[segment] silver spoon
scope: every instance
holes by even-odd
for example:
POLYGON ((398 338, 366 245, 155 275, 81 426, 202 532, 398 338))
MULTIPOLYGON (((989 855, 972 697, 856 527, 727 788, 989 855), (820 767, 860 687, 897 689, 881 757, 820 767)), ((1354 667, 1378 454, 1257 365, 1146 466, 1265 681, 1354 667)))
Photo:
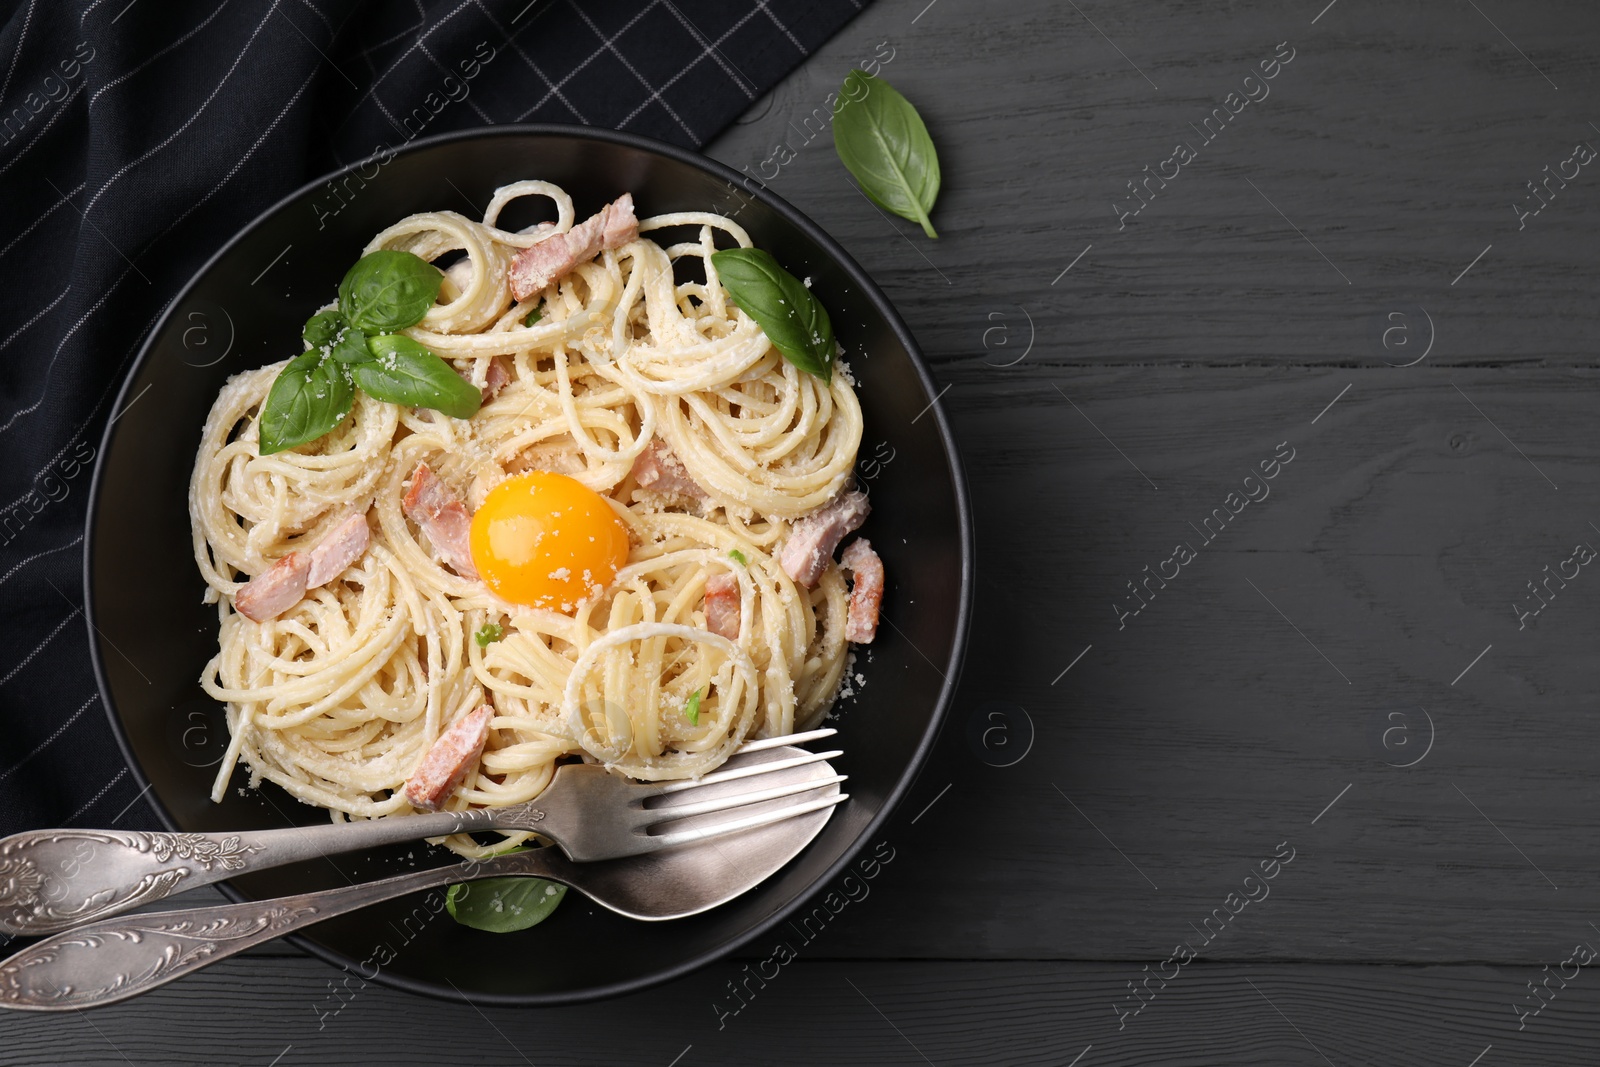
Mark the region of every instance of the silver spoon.
MULTIPOLYGON (((616 913, 646 922, 682 918, 716 907, 752 889, 781 868, 818 835, 833 811, 831 804, 775 823, 653 853, 584 864, 575 863, 554 846, 401 875, 374 882, 249 903, 126 915, 51 936, 0 962, 0 1007, 36 1011, 66 1011, 111 1004, 140 995, 219 960, 323 920, 393 898, 454 883, 492 877, 537 876, 565 883, 616 913)), ((843 798, 830 766, 822 762, 810 765, 819 781, 817 796, 843 798)), ((788 801, 767 801, 776 808, 788 801)))
POLYGON ((32 936, 64 932, 221 879, 317 857, 454 834, 496 830, 535 831, 580 862, 613 859, 693 841, 717 829, 730 832, 798 813, 755 802, 789 795, 796 808, 829 802, 815 793, 809 765, 840 755, 837 750, 812 754, 793 745, 834 735, 832 728, 745 743, 722 767, 697 779, 642 783, 588 764, 563 765, 537 799, 511 806, 253 831, 218 833, 172 833, 65 828, 27 831, 0 840, 0 934, 32 936), (668 825, 693 813, 704 816, 677 834, 668 825))

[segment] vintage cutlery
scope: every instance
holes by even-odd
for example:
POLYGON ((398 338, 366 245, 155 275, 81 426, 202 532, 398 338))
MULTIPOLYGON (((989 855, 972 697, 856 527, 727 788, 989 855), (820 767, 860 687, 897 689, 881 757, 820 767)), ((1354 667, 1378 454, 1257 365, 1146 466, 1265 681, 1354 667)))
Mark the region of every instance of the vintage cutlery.
POLYGON ((536 876, 563 882, 616 913, 647 922, 681 918, 715 907, 755 887, 799 853, 827 823, 832 805, 846 799, 829 764, 812 762, 799 769, 826 800, 825 806, 796 806, 778 798, 756 806, 781 820, 661 853, 579 864, 553 846, 400 875, 375 882, 250 903, 144 913, 106 920, 49 937, 0 962, 0 1007, 38 1011, 69 1011, 114 1003, 143 993, 244 950, 331 917, 407 894, 483 877, 536 876))
POLYGON ((183 833, 64 829, 29 831, 0 840, 0 933, 32 936, 59 932, 234 875, 324 856, 425 838, 498 829, 532 831, 557 843, 573 861, 586 862, 647 853, 714 834, 743 830, 832 805, 844 797, 812 794, 821 784, 811 772, 840 751, 809 752, 791 746, 830 736, 837 731, 823 729, 746 743, 717 770, 696 779, 641 784, 592 764, 569 764, 558 769, 550 785, 534 800, 513 806, 236 833, 183 833), (718 819, 718 813, 785 798, 795 799, 718 819))

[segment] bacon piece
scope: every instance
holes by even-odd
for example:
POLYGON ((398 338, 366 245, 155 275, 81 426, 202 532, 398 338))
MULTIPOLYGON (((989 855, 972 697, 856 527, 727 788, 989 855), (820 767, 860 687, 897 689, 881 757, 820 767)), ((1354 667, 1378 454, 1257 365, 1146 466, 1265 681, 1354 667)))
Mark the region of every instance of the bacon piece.
POLYGON ((631 194, 626 193, 588 219, 563 234, 554 234, 520 252, 511 263, 512 292, 518 300, 525 300, 564 276, 579 264, 592 259, 602 250, 618 248, 637 237, 637 224, 631 194))
POLYGON ((491 705, 484 703, 446 729, 429 749, 421 762, 405 784, 404 794, 414 807, 436 812, 457 788, 480 757, 484 748, 493 711, 491 705))
POLYGON ((860 527, 870 512, 870 505, 865 494, 853 491, 838 495, 825 506, 796 523, 778 556, 779 565, 794 581, 807 588, 814 587, 827 567, 834 551, 845 536, 860 527))
POLYGON ((482 390, 482 402, 487 403, 497 395, 511 380, 510 362, 505 356, 497 356, 491 360, 486 377, 486 383, 482 390))
POLYGON ((865 538, 858 538, 845 549, 840 558, 841 565, 850 571, 852 582, 846 622, 846 640, 855 643, 871 643, 875 636, 885 582, 885 571, 880 558, 865 538))
POLYGON ((694 481, 682 463, 660 438, 653 438, 650 444, 637 458, 632 469, 633 476, 640 487, 652 491, 679 495, 703 500, 707 495, 704 489, 694 481))
POLYGON ((311 562, 309 554, 296 551, 284 556, 261 574, 254 577, 234 594, 233 606, 239 613, 256 622, 263 622, 280 614, 297 604, 303 597, 307 588, 307 577, 311 562))
POLYGON ((370 528, 364 513, 353 513, 332 528, 309 554, 309 569, 305 583, 307 589, 317 588, 335 579, 365 553, 370 541, 370 528))
POLYGON ((736 575, 723 571, 708 576, 704 596, 704 604, 708 630, 730 640, 737 640, 740 632, 740 609, 741 603, 739 582, 736 575))
POLYGON ((449 567, 464 578, 475 579, 479 577, 472 560, 470 549, 470 514, 461 500, 433 474, 426 463, 419 463, 411 479, 411 487, 402 502, 402 511, 426 533, 435 551, 449 567))

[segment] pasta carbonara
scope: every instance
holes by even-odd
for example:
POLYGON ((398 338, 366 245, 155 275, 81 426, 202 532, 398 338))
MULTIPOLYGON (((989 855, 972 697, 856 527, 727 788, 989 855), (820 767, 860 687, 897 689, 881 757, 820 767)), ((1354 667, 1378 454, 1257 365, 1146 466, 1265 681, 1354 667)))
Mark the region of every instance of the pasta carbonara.
MULTIPOLYGON (((225 704, 231 740, 212 794, 219 801, 237 765, 343 820, 513 804, 538 796, 560 762, 586 758, 642 780, 695 777, 716 767, 747 739, 804 730, 828 712, 845 669, 850 640, 871 640, 883 570, 864 540, 847 547, 842 568, 833 549, 865 517, 865 499, 850 485, 863 422, 847 367, 837 364, 830 380, 796 369, 720 283, 712 253, 752 242, 731 218, 691 211, 634 220, 628 196, 581 224, 566 191, 540 180, 500 188, 480 222, 449 211, 417 213, 376 234, 365 251, 406 251, 439 268, 438 297, 416 324, 399 332, 436 354, 484 396, 470 419, 354 394, 347 414, 319 440, 261 455, 261 412, 286 361, 231 377, 209 411, 189 495, 195 557, 220 618, 219 649, 202 676, 204 691, 225 704), (491 509, 504 530, 539 529, 532 543, 588 555, 615 533, 619 554, 614 574, 562 566, 519 577, 516 552, 478 529, 491 509), (508 203, 538 197, 554 205, 555 220, 512 232, 497 223, 508 203), (507 595, 524 576, 549 595, 507 595)), ((463 835, 446 842, 465 856, 491 851, 463 835)))

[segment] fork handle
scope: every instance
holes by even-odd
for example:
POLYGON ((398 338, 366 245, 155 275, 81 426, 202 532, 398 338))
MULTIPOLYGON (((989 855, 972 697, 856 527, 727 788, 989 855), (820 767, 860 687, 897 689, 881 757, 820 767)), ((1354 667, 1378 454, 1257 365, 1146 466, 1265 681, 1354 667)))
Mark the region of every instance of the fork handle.
POLYGON ((103 919, 166 896, 244 873, 325 856, 425 838, 492 828, 509 809, 482 809, 269 830, 216 834, 64 829, 28 831, 0 840, 0 933, 27 936, 56 933, 86 922, 103 919))
POLYGON ((513 862, 475 861, 395 876, 383 880, 262 901, 142 914, 104 921, 56 935, 28 947, 0 963, 0 1008, 37 1011, 66 1011, 110 1004, 141 994, 234 954, 323 920, 406 894, 501 873, 527 874, 561 878, 564 872, 558 857, 541 850, 516 855, 513 862))

